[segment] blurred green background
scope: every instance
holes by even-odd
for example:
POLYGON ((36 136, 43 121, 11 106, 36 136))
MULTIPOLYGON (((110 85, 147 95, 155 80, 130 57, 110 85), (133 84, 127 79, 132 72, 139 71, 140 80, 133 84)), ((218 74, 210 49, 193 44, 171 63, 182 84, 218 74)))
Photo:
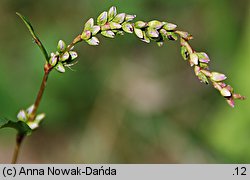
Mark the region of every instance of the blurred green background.
MULTIPOLYGON (((19 162, 24 163, 250 163, 250 104, 248 100, 241 102, 237 101, 234 109, 230 108, 218 92, 211 87, 200 83, 187 63, 182 60, 180 53, 179 42, 168 42, 160 49, 155 43, 147 44, 140 41, 133 35, 126 35, 110 39, 100 37, 101 43, 99 47, 91 47, 84 43, 79 44, 76 48, 79 53, 79 63, 74 67, 75 73, 69 70, 64 74, 52 72, 40 107, 38 112, 45 112, 47 116, 41 127, 29 137, 25 141, 22 147, 19 162)), ((250 64, 250 5, 249 0, 130 0, 123 1, 89 0, 53 1, 49 0, 0 0, 0 117, 15 118, 19 109, 28 107, 34 102, 43 74, 43 57, 37 46, 32 41, 30 34, 14 12, 18 11, 30 19, 37 33, 49 52, 55 51, 58 40, 63 39, 69 44, 74 37, 82 31, 83 24, 91 17, 96 18, 102 11, 107 10, 112 5, 117 6, 118 11, 137 15, 136 20, 146 20, 157 19, 178 24, 179 28, 192 33, 195 39, 190 43, 198 51, 204 51, 208 53, 211 59, 210 67, 214 70, 224 73, 228 76, 228 83, 232 85, 236 91, 250 98, 249 68, 250 64)), ((0 163, 9 163, 12 155, 15 139, 15 131, 11 129, 2 129, 0 133, 0 163)))

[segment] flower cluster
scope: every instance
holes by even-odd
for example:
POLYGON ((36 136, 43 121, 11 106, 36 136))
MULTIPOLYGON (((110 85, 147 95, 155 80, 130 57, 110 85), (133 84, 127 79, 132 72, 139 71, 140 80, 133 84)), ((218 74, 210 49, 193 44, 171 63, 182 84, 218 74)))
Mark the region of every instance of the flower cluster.
POLYGON ((153 41, 157 42, 158 46, 162 46, 165 40, 170 40, 174 41, 178 40, 178 36, 180 38, 181 52, 183 59, 189 61, 190 65, 195 68, 194 69, 195 74, 202 83, 208 84, 210 80, 215 88, 220 91, 221 95, 226 98, 228 104, 232 107, 234 107, 234 100, 239 99, 243 100, 245 97, 242 96, 233 92, 233 88, 223 82, 226 78, 225 75, 217 72, 209 71, 209 67, 208 64, 210 60, 208 56, 205 52, 198 52, 194 51, 188 42, 189 40, 193 39, 193 36, 187 32, 183 31, 177 30, 177 25, 167 22, 163 21, 153 20, 148 22, 140 21, 134 22, 136 23, 131 22, 136 16, 123 13, 117 14, 116 7, 112 6, 107 13, 107 11, 102 12, 97 19, 97 25, 94 24, 94 19, 90 18, 86 23, 83 31, 81 35, 81 40, 85 41, 90 45, 99 45, 100 42, 96 36, 99 33, 106 37, 110 38, 114 38, 116 34, 123 35, 124 32, 129 33, 133 33, 140 39, 144 42, 149 43, 153 41))
MULTIPOLYGON (((226 98, 226 100, 231 107, 234 107, 235 103, 234 102, 235 99, 241 99, 241 100, 245 99, 245 97, 240 95, 241 94, 235 94, 232 87, 223 82, 223 81, 227 79, 227 78, 224 74, 216 72, 210 71, 209 68, 208 63, 210 62, 210 58, 209 57, 206 53, 202 52, 197 52, 193 50, 188 42, 189 39, 187 37, 180 34, 181 38, 181 53, 184 60, 188 60, 191 66, 193 66, 195 74, 201 82, 206 83, 204 84, 209 84, 209 81, 211 81, 215 89, 219 90, 220 94, 224 97, 226 98)), ((178 30, 177 33, 179 33, 178 30)))
POLYGON ((35 116, 34 120, 31 121, 30 118, 34 108, 34 105, 31 105, 30 107, 25 110, 20 110, 17 116, 17 119, 24 122, 33 130, 38 128, 41 121, 45 118, 45 114, 43 113, 39 114, 35 116))
POLYGON ((55 53, 51 53, 49 61, 49 64, 53 67, 59 72, 64 73, 65 71, 65 67, 69 67, 74 64, 73 62, 77 57, 78 56, 76 52, 74 51, 73 50, 74 47, 69 48, 69 46, 67 47, 65 42, 61 40, 59 40, 57 47, 57 51, 55 53))

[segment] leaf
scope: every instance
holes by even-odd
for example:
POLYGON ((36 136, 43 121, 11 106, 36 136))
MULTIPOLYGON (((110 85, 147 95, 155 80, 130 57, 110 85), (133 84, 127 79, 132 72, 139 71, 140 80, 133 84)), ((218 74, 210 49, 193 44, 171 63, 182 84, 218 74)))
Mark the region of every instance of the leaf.
POLYGON ((36 43, 39 47, 43 54, 47 62, 49 62, 49 56, 45 48, 42 43, 39 39, 35 33, 33 28, 31 24, 24 16, 17 12, 16 13, 22 20, 25 24, 31 34, 31 35, 36 43))
POLYGON ((6 128, 10 127, 8 128, 12 128, 16 129, 19 135, 30 135, 32 132, 32 130, 25 122, 17 120, 9 120, 5 118, 4 119, 0 119, 0 129, 6 128))

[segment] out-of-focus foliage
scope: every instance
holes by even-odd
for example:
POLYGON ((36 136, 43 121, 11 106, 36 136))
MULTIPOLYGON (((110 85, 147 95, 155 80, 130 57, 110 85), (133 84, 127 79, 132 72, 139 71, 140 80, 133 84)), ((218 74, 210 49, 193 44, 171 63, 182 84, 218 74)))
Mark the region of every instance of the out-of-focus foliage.
MULTIPOLYGON (((200 83, 195 77, 192 70, 180 56, 178 43, 169 43, 160 48, 153 44, 146 44, 131 35, 125 35, 112 40, 103 38, 99 47, 91 47, 84 43, 76 47, 79 54, 79 62, 75 67, 75 72, 68 71, 63 75, 55 72, 51 72, 44 98, 38 111, 46 112, 47 116, 39 129, 26 139, 20 154, 20 162, 25 163, 155 163, 250 163, 250 157, 249 131, 250 125, 249 100, 238 102, 235 109, 228 107, 218 93, 211 88, 200 83)), ((55 51, 59 39, 63 39, 69 43, 77 35, 82 32, 83 24, 91 17, 96 17, 101 12, 114 5, 122 12, 136 14, 138 19, 147 21, 153 19, 173 22, 179 25, 180 29, 186 30, 194 35, 195 39, 191 41, 192 46, 199 51, 206 51, 212 60, 210 67, 224 73, 229 77, 230 83, 237 91, 249 97, 250 87, 248 81, 249 71, 250 21, 249 0, 234 1, 222 0, 181 0, 155 1, 151 0, 123 1, 90 0, 54 1, 45 0, 41 1, 23 0, 0 0, 0 80, 0 117, 14 118, 20 108, 28 106, 33 103, 42 78, 44 58, 32 40, 29 33, 14 12, 18 11, 30 19, 37 33, 49 52, 55 51)), ((10 161, 14 146, 15 138, 15 131, 8 129, 0 130, 0 163, 6 163, 10 161)))

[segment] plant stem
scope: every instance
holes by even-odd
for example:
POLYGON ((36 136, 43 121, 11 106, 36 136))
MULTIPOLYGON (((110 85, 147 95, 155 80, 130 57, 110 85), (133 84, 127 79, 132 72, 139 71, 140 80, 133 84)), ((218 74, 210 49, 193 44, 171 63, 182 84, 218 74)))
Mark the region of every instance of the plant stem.
POLYGON ((38 93, 34 104, 34 108, 32 112, 31 113, 29 120, 29 121, 33 121, 36 115, 37 110, 40 104, 47 82, 50 71, 54 68, 49 64, 47 62, 44 66, 44 74, 42 82, 38 93))
POLYGON ((12 159, 11 163, 14 164, 16 164, 17 160, 20 150, 20 148, 25 136, 23 135, 17 134, 16 139, 16 144, 12 159))
POLYGON ((78 35, 72 42, 70 45, 69 44, 66 50, 67 51, 69 51, 73 46, 82 41, 81 35, 78 35))

